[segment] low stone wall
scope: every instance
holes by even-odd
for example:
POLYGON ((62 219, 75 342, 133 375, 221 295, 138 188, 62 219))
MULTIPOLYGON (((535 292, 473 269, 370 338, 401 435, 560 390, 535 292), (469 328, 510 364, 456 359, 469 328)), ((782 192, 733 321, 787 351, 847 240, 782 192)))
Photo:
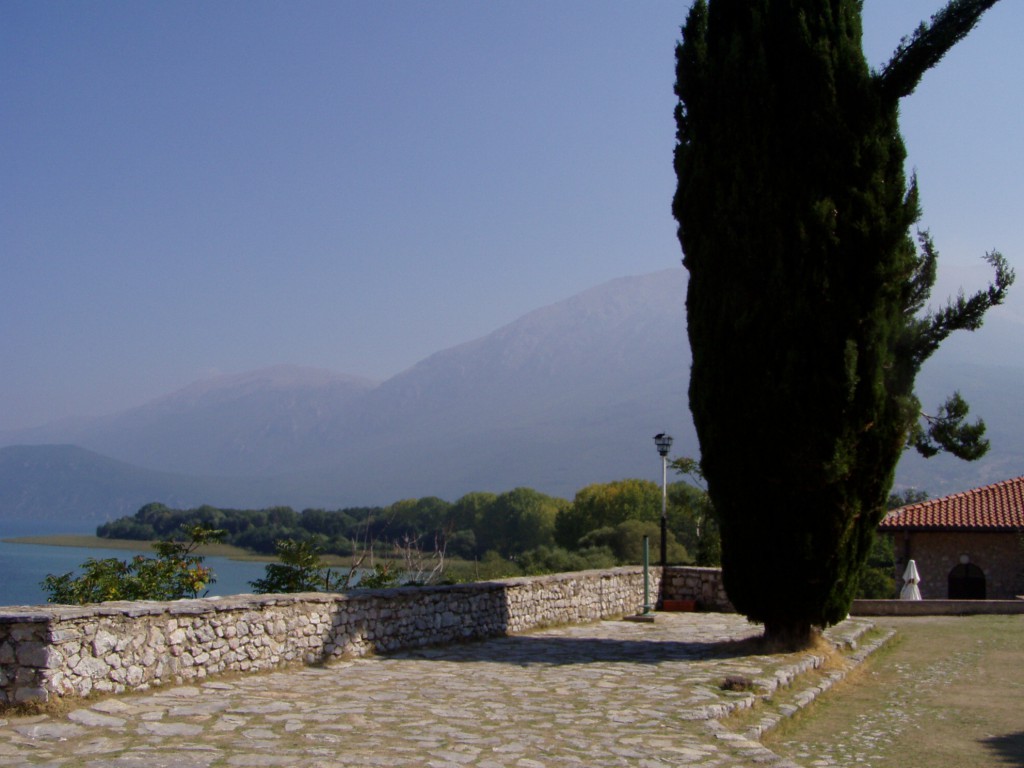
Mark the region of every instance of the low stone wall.
MULTIPOLYGON (((182 682, 221 673, 257 671, 291 663, 317 663, 335 658, 499 636, 547 626, 596 620, 640 612, 643 605, 643 570, 631 567, 461 585, 356 591, 345 594, 252 595, 167 602, 114 602, 85 606, 46 606, 0 610, 0 705, 148 688, 153 685, 182 682)), ((718 568, 669 568, 666 580, 666 599, 695 599, 702 608, 727 609, 718 568)), ((655 600, 660 588, 660 569, 650 570, 650 594, 655 600)))
POLYGON ((717 567, 668 567, 665 574, 665 590, 662 598, 678 600, 695 600, 697 609, 700 610, 732 613, 736 612, 726 594, 721 575, 721 569, 717 567))
POLYGON ((854 601, 850 611, 851 616, 901 616, 946 615, 1009 614, 1024 614, 1024 599, 1008 600, 950 600, 946 599, 922 600, 871 600, 861 599, 854 601))

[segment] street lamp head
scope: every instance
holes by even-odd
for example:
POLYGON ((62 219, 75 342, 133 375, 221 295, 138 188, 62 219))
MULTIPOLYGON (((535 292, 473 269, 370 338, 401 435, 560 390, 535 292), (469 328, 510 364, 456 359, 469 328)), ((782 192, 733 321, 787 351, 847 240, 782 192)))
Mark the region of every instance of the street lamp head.
POLYGON ((663 457, 667 457, 673 441, 672 437, 665 433, 660 433, 654 436, 654 439, 659 455, 663 457))

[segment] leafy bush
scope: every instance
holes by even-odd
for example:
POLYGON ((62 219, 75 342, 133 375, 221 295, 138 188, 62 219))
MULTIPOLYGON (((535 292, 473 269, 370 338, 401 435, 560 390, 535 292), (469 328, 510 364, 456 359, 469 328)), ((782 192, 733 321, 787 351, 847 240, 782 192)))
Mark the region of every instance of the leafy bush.
POLYGON ((400 570, 394 567, 390 561, 382 560, 375 564, 371 572, 367 574, 363 574, 355 585, 357 588, 376 589, 389 588, 399 586, 402 574, 400 570))
POLYGON ((113 558, 98 560, 90 558, 82 566, 84 573, 76 577, 71 571, 61 575, 48 574, 40 586, 49 593, 48 603, 82 604, 116 600, 172 600, 197 597, 216 579, 211 568, 202 565, 203 557, 194 553, 200 544, 222 540, 224 532, 196 525, 184 530, 187 538, 183 540, 168 539, 154 543, 157 558, 139 555, 126 562, 113 558))
POLYGON ((891 569, 883 569, 865 566, 860 574, 856 597, 862 599, 891 599, 896 597, 896 582, 891 569))
POLYGON ((609 568, 616 565, 615 556, 608 547, 593 547, 574 552, 558 547, 541 546, 523 554, 518 562, 524 574, 535 575, 594 569, 609 568))
MULTIPOLYGON (((649 555, 651 563, 659 561, 660 535, 660 523, 631 519, 612 526, 604 527, 590 532, 579 541, 582 548, 605 547, 613 554, 617 564, 640 564, 643 560, 643 538, 648 537, 650 549, 649 555)), ((666 554, 669 563, 684 563, 690 560, 685 547, 677 542, 672 531, 668 530, 666 534, 666 554)))
POLYGON ((576 493, 573 503, 558 513, 555 525, 555 538, 557 544, 568 549, 576 549, 584 545, 581 539, 594 530, 613 527, 627 520, 638 520, 656 523, 661 517, 662 489, 651 481, 639 479, 626 479, 607 483, 595 483, 587 486, 576 493))
POLYGON ((321 559, 322 547, 318 539, 299 541, 292 539, 285 539, 276 542, 276 549, 280 562, 267 564, 265 568, 266 577, 249 582, 256 593, 271 594, 319 591, 329 592, 341 589, 346 580, 334 573, 321 559))
POLYGON ((695 563, 700 566, 717 566, 721 564, 721 539, 718 518, 706 488, 706 482, 698 461, 689 457, 678 457, 669 464, 676 473, 689 478, 688 482, 673 483, 669 488, 670 501, 669 518, 671 526, 687 550, 695 554, 695 563))
POLYGON ((869 599, 889 599, 897 596, 897 589, 894 571, 895 567, 893 546, 891 538, 887 535, 875 532, 870 552, 866 561, 860 572, 856 593, 856 598, 869 599))

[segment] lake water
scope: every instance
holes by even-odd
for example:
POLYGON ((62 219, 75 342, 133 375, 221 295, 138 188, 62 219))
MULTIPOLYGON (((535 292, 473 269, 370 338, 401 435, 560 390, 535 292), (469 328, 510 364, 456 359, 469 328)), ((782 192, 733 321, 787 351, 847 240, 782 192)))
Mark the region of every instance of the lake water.
MULTIPOLYGON (((90 557, 100 559, 112 557, 125 561, 137 553, 153 556, 153 550, 144 542, 136 552, 129 550, 67 547, 12 543, 0 541, 0 606, 37 605, 45 604, 47 596, 40 584, 48 574, 61 574, 71 571, 80 573, 79 566, 90 557)), ((264 563, 232 560, 222 557, 206 557, 204 563, 214 569, 217 581, 208 587, 209 595, 229 595, 253 592, 248 582, 265 576, 264 563)), ((12 523, 5 520, 0 526, 0 538, 46 535, 61 533, 94 533, 94 531, 74 531, 46 529, 37 521, 12 523)))

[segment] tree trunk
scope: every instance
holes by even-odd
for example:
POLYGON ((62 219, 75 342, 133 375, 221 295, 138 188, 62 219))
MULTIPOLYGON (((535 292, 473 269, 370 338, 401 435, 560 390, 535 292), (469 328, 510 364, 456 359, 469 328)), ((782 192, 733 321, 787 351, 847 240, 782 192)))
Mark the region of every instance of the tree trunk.
POLYGON ((808 621, 795 618, 788 620, 773 620, 765 622, 764 639, 767 646, 773 650, 786 651, 797 651, 806 649, 812 646, 819 633, 808 621))

